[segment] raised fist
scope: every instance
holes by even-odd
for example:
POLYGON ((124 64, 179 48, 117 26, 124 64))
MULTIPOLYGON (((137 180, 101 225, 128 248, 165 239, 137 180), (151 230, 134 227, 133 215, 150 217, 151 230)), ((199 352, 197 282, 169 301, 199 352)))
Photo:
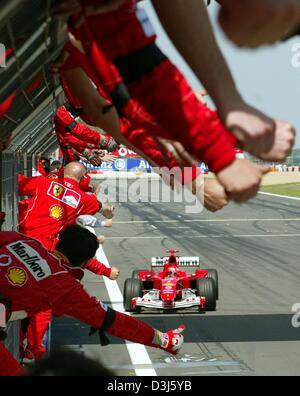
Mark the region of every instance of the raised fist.
POLYGON ((178 354, 182 346, 184 341, 184 337, 181 333, 185 330, 185 327, 186 326, 182 325, 177 328, 178 329, 170 330, 166 333, 162 333, 156 329, 156 333, 154 339, 154 345, 156 344, 159 348, 164 350, 174 355, 178 354))
POLYGON ((82 153, 82 154, 86 160, 90 163, 95 166, 100 166, 102 162, 102 161, 101 157, 103 156, 103 152, 102 150, 90 149, 85 149, 82 153))

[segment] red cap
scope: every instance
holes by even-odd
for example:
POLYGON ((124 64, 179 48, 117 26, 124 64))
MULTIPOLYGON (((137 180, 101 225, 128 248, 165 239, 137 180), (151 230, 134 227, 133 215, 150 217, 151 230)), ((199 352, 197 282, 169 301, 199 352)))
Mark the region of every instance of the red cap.
POLYGON ((3 221, 5 219, 6 213, 1 211, 0 212, 0 221, 3 221))

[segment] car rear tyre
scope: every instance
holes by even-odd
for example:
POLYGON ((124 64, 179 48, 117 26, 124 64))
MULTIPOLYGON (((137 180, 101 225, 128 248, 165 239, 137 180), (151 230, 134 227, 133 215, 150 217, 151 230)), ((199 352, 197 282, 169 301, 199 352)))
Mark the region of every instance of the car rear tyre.
POLYGON ((125 282, 124 287, 124 291, 123 295, 124 299, 124 307, 126 312, 140 311, 140 307, 133 309, 132 308, 131 302, 132 298, 137 297, 142 297, 143 293, 142 292, 142 283, 139 279, 127 278, 125 282))
POLYGON ((215 283, 216 293, 216 297, 217 301, 219 298, 219 287, 218 278, 218 274, 217 270, 213 269, 209 269, 207 270, 208 272, 208 276, 206 277, 211 278, 213 279, 215 283))
POLYGON ((205 305, 204 309, 200 308, 200 311, 215 311, 216 309, 216 289, 214 281, 212 278, 199 278, 201 279, 197 279, 196 285, 197 291, 197 295, 206 298, 206 305, 205 305))

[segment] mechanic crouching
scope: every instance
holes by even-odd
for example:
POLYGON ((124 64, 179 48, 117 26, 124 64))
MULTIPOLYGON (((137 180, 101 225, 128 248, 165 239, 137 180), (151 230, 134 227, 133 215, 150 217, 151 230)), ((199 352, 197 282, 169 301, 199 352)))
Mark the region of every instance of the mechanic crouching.
MULTIPOLYGON (((182 333, 184 326, 163 333, 143 322, 127 315, 115 311, 87 293, 83 287, 76 279, 81 277, 81 272, 88 260, 94 256, 98 247, 97 237, 86 229, 76 225, 70 225, 63 231, 56 246, 56 250, 51 254, 37 241, 16 232, 0 232, 0 256, 5 265, 1 265, 0 278, 0 293, 4 299, 8 301, 13 314, 31 315, 48 309, 52 310, 55 316, 69 315, 91 326, 91 334, 98 330, 102 346, 109 343, 103 331, 126 340, 165 350, 165 351, 175 355, 179 352, 184 340, 182 333)), ((20 374, 21 368, 8 352, 0 341, 0 375, 13 375, 20 374)))

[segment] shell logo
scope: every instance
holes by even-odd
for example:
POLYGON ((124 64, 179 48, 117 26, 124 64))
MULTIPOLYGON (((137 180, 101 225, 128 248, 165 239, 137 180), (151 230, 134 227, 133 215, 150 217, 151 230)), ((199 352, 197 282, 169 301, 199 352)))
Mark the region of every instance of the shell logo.
POLYGON ((61 219, 64 215, 64 210, 62 206, 58 205, 52 205, 54 206, 50 207, 50 211, 49 209, 50 215, 51 217, 57 220, 61 219))
POLYGON ((6 274, 6 276, 9 281, 9 282, 15 286, 23 286, 27 281, 27 275, 25 271, 21 268, 17 267, 16 267, 9 269, 9 270, 6 274))

